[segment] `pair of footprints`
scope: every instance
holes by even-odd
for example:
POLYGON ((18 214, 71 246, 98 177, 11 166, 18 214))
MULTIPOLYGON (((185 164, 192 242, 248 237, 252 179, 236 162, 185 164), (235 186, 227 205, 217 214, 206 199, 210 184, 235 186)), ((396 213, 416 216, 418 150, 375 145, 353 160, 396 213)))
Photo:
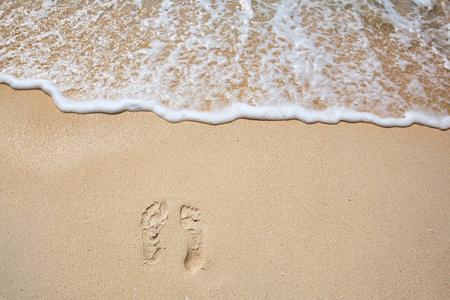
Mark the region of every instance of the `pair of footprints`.
MULTIPOLYGON (((204 264, 202 238, 202 223, 200 217, 201 214, 199 210, 193 207, 182 205, 180 212, 180 224, 187 238, 187 252, 184 261, 184 265, 187 270, 191 272, 195 272, 202 268, 204 264)), ((166 202, 156 202, 149 207, 148 207, 142 215, 141 225, 142 231, 143 249, 144 263, 149 264, 155 264, 158 260, 159 251, 163 248, 158 244, 160 243, 159 236, 160 231, 164 226, 168 217, 167 206, 166 202)))

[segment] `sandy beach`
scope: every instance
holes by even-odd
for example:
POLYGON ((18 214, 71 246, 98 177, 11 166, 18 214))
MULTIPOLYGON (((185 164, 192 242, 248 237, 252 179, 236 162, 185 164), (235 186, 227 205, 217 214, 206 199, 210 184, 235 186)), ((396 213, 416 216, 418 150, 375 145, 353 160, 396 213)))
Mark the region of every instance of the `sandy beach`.
POLYGON ((15 91, 3 83, 0 87, 1 119, 0 136, 0 299, 339 299, 449 299, 450 292, 450 132, 414 125, 408 128, 384 128, 369 124, 306 124, 299 121, 261 121, 241 120, 216 126, 192 122, 170 123, 149 112, 80 115, 61 113, 48 95, 39 90, 15 91))

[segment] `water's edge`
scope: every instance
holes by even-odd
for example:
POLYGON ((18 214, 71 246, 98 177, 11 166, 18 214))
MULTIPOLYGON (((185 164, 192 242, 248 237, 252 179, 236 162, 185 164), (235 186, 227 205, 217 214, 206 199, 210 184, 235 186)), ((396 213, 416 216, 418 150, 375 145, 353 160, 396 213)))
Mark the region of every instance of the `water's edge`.
POLYGON ((83 114, 96 113, 116 114, 127 111, 150 111, 169 122, 194 121, 209 124, 217 124, 228 123, 240 118, 260 120, 282 120, 297 119, 306 123, 317 123, 336 124, 341 121, 353 123, 361 122, 370 123, 384 127, 407 127, 413 124, 418 124, 447 131, 450 127, 450 116, 440 117, 431 116, 421 112, 413 111, 405 112, 405 118, 383 118, 371 113, 354 111, 343 107, 331 107, 324 110, 310 110, 294 104, 288 105, 256 107, 241 103, 228 106, 218 111, 209 112, 190 110, 183 110, 175 111, 156 101, 148 101, 132 99, 124 99, 117 101, 102 99, 98 99, 87 101, 74 101, 64 97, 60 89, 51 81, 36 79, 18 79, 6 74, 0 74, 0 83, 4 83, 17 90, 40 89, 51 96, 57 108, 63 112, 83 114))

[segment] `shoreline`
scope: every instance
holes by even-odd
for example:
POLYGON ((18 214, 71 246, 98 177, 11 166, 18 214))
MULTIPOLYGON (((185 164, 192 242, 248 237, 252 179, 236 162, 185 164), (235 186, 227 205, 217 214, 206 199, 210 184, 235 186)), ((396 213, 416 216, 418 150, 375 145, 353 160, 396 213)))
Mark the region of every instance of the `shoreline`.
POLYGON ((298 120, 308 124, 321 123, 334 125, 341 122, 354 123, 367 123, 389 128, 396 127, 408 127, 414 124, 422 125, 443 130, 450 130, 450 116, 437 117, 428 115, 422 112, 414 111, 406 111, 403 118, 381 117, 373 113, 356 111, 342 107, 330 107, 321 111, 308 109, 298 105, 291 105, 255 107, 241 103, 228 106, 218 111, 209 112, 185 109, 186 110, 175 111, 155 101, 146 101, 134 99, 125 99, 117 101, 113 101, 102 99, 97 99, 86 101, 72 101, 63 96, 59 88, 50 81, 35 79, 18 79, 5 74, 0 74, 0 85, 7 85, 16 90, 41 90, 48 94, 61 112, 84 114, 97 113, 116 114, 126 112, 151 112, 169 122, 176 123, 186 121, 191 121, 213 125, 226 124, 241 119, 268 121, 298 120))
POLYGON ((195 299, 218 298, 393 298, 423 298, 444 299, 450 296, 448 281, 450 262, 449 248, 450 132, 416 125, 405 128, 384 128, 367 123, 306 124, 296 120, 278 121, 239 120, 221 125, 210 125, 187 121, 172 124, 148 112, 126 112, 114 115, 100 114, 77 115, 60 112, 47 94, 38 90, 17 91, 0 84, 1 119, 0 134, 0 232, 1 294, 9 298, 186 298, 195 299), (153 229, 157 238, 148 235, 144 215, 153 204, 164 202, 153 229), (159 249, 153 261, 145 252, 157 241, 159 249))

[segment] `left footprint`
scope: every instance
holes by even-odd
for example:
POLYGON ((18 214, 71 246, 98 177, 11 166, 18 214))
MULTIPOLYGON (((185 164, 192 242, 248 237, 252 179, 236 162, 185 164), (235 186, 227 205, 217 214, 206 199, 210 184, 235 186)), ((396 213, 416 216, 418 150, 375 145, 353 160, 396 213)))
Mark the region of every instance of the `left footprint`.
POLYGON ((164 227, 168 216, 167 210, 167 206, 166 202, 158 203, 160 202, 156 202, 149 207, 148 207, 142 215, 141 226, 142 230, 143 250, 144 264, 155 264, 158 260, 158 253, 163 248, 159 246, 159 238, 158 238, 160 230, 164 227))

